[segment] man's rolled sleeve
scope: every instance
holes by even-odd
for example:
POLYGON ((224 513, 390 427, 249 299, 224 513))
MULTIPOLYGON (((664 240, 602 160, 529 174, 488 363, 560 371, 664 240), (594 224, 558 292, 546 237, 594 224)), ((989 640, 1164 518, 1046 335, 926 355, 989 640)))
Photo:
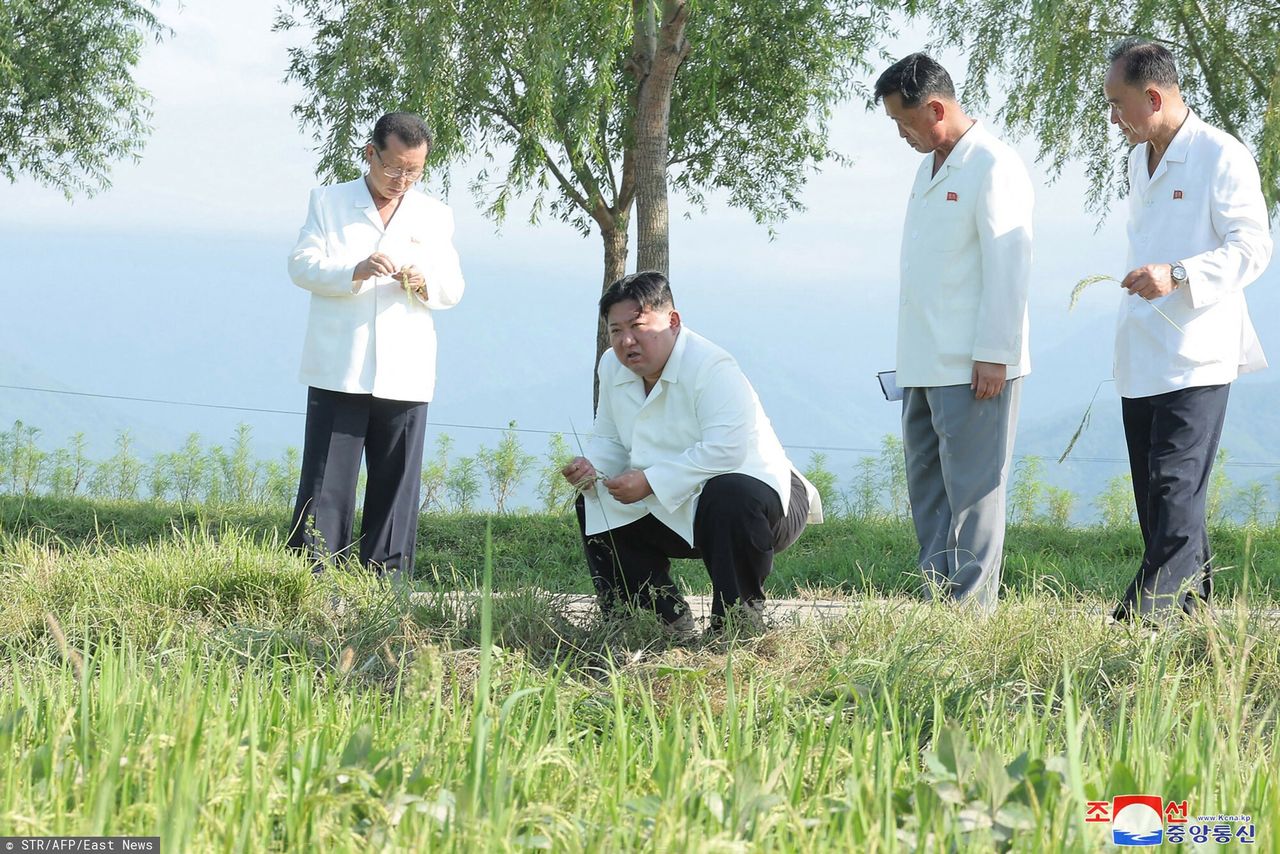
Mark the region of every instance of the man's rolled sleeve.
POLYGON ((724 358, 708 366, 697 382, 698 391, 695 406, 695 414, 702 439, 676 457, 658 462, 646 468, 644 472, 655 497, 668 511, 673 511, 695 496, 711 477, 736 471, 745 461, 750 443, 754 441, 755 396, 746 377, 732 359, 724 358))
POLYGON ((1029 291, 1032 254, 1032 222, 1034 199, 1032 186, 1022 164, 998 159, 988 174, 977 203, 976 222, 982 256, 982 290, 972 354, 975 361, 1009 365, 1019 365, 1023 352, 1024 322, 1029 291))
POLYGON ((1193 307, 1198 309, 1214 304, 1249 285, 1259 277, 1269 263, 1273 247, 1269 231, 1266 203, 1262 193, 1257 166, 1246 148, 1228 147, 1223 153, 1213 188, 1211 218, 1214 232, 1223 238, 1219 247, 1180 261, 1189 273, 1187 283, 1193 307))
POLYGON ((333 258, 328 253, 326 235, 328 230, 324 227, 322 208, 324 188, 318 188, 311 191, 307 218, 288 261, 288 271, 293 282, 299 287, 319 295, 335 297, 349 296, 358 291, 360 284, 353 281, 355 265, 345 258, 333 258))

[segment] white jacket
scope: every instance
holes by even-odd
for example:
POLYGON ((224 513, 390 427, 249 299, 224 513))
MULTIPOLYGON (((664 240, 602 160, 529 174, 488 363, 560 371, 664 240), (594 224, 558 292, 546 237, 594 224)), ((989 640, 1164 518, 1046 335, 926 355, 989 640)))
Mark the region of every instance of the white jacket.
POLYGON ((385 399, 420 402, 431 401, 435 385, 436 342, 432 311, 450 308, 461 299, 465 286, 452 239, 454 224, 450 207, 413 188, 408 192, 385 229, 363 177, 356 180, 312 190, 307 218, 287 264, 293 282, 312 293, 299 379, 306 385, 335 391, 370 394, 385 399), (358 283, 351 280, 357 264, 377 250, 387 255, 398 268, 413 264, 424 274, 428 298, 425 303, 405 292, 399 282, 390 277, 374 277, 358 283))
MULTIPOLYGON (((599 363, 600 394, 594 433, 585 453, 600 474, 611 477, 630 469, 643 469, 654 494, 627 506, 614 500, 602 485, 585 493, 586 534, 595 534, 631 523, 650 513, 692 545, 697 502, 704 484, 714 476, 731 473, 747 474, 769 485, 780 497, 784 513, 788 511, 793 468, 747 378, 730 354, 688 328, 683 326, 659 381, 646 397, 642 378, 619 362, 612 350, 605 351, 599 363)), ((810 502, 809 521, 822 521, 821 501, 815 488, 805 480, 810 502)))
POLYGON ((1148 143, 1133 147, 1129 161, 1128 271, 1149 264, 1183 264, 1188 274, 1187 284, 1151 302, 1168 316, 1168 321, 1139 295, 1122 294, 1116 335, 1115 376, 1119 395, 1131 398, 1146 397, 1190 387, 1228 383, 1245 373, 1266 367, 1267 363, 1248 312, 1243 289, 1257 279, 1268 265, 1273 248, 1258 169, 1250 152, 1240 141, 1189 113, 1153 173, 1148 175, 1148 143))
POLYGON ((934 154, 928 154, 919 168, 908 205, 900 259, 900 301, 897 352, 897 384, 902 387, 934 387, 970 383, 975 360, 1005 364, 1009 380, 1031 373, 1027 307, 1032 256, 1033 188, 1021 158, 1013 150, 976 122, 959 140, 936 175, 932 173, 934 154))

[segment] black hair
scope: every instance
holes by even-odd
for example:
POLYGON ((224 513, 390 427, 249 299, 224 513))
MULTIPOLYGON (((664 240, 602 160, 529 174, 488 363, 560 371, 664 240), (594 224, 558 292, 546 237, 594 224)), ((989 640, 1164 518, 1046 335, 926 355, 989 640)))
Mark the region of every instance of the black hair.
POLYGON ((674 300, 667 277, 659 271, 643 271, 624 276, 613 282, 604 292, 599 302, 600 318, 606 318, 610 309, 616 304, 630 300, 635 300, 643 311, 661 309, 674 309, 674 300))
POLYGON ((385 150, 388 137, 392 135, 397 136, 407 148, 416 148, 424 143, 430 151, 433 140, 433 135, 424 120, 416 114, 407 112, 392 112, 382 116, 375 124, 372 135, 372 144, 380 151, 385 150))
POLYGON ((1150 84, 1171 88, 1179 85, 1178 73, 1173 55, 1168 49, 1159 43, 1135 37, 1128 37, 1114 44, 1107 53, 1110 64, 1121 63, 1124 82, 1129 85, 1141 87, 1150 84))
POLYGON ((955 89, 951 76, 941 64, 923 52, 915 52, 897 61, 882 73, 876 81, 874 89, 874 100, 878 104, 886 95, 898 93, 905 107, 915 107, 931 96, 942 96, 955 100, 955 89))

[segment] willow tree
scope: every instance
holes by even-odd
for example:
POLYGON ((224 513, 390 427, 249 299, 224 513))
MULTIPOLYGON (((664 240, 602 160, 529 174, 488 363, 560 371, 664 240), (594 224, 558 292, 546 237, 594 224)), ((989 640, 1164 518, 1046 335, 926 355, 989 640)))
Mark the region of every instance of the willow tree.
POLYGON ((138 157, 148 132, 150 95, 132 77, 146 42, 169 33, 153 14, 154 0, 1 0, 0 5, 0 174, 12 182, 24 175, 41 184, 61 190, 69 199, 76 191, 89 195, 108 186, 110 166, 118 160, 138 157))
POLYGON ((940 41, 966 51, 969 63, 963 98, 976 105, 990 100, 994 89, 1004 90, 997 118, 1014 136, 1031 135, 1038 141, 1040 157, 1056 175, 1068 160, 1084 160, 1090 180, 1089 207, 1103 211, 1110 199, 1125 192, 1125 142, 1109 125, 1107 106, 1101 93, 1108 47, 1131 34, 1160 41, 1176 55, 1185 99, 1199 115, 1250 145, 1258 158, 1264 189, 1271 208, 1280 202, 1280 4, 1272 0, 1143 0, 1133 3, 1102 0, 918 0, 908 5, 911 13, 927 17, 940 41))
POLYGON ((888 22, 884 7, 848 0, 631 0, 479 0, 463 3, 453 0, 296 0, 277 27, 310 29, 311 43, 292 50, 289 76, 307 90, 295 113, 319 142, 321 178, 342 180, 358 174, 357 153, 375 116, 392 107, 423 113, 436 132, 432 166, 470 157, 486 165, 471 186, 490 217, 501 222, 516 196, 531 196, 531 223, 548 214, 603 240, 603 287, 625 273, 633 205, 637 221, 637 268, 669 271, 667 193, 672 188, 700 206, 710 192, 724 192, 730 204, 749 210, 760 224, 774 224, 801 206, 798 194, 811 168, 836 155, 827 143, 827 122, 834 105, 853 90, 864 53, 888 22))

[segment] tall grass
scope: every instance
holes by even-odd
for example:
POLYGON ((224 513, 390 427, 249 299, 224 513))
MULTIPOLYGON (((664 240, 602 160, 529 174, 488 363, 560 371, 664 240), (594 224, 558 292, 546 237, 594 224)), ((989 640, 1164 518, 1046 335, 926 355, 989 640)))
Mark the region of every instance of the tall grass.
POLYGON ((303 850, 812 851, 1089 851, 1102 846, 1106 828, 1084 823, 1085 802, 1139 790, 1189 801, 1193 813, 1252 813, 1262 847, 1275 848, 1280 807, 1274 739, 1280 672, 1275 622, 1240 598, 1224 618, 1179 626, 1155 636, 1106 625, 1093 609, 1099 602, 1041 589, 1007 595, 991 620, 898 596, 861 601, 845 620, 783 626, 758 640, 731 646, 667 647, 652 619, 615 628, 573 624, 542 594, 493 599, 496 548, 472 555, 482 596, 460 602, 436 593, 413 599, 358 572, 316 576, 273 543, 226 527, 215 533, 188 530, 148 544, 60 543, 26 535, 0 537, 0 834, 160 834, 167 850, 303 850))

